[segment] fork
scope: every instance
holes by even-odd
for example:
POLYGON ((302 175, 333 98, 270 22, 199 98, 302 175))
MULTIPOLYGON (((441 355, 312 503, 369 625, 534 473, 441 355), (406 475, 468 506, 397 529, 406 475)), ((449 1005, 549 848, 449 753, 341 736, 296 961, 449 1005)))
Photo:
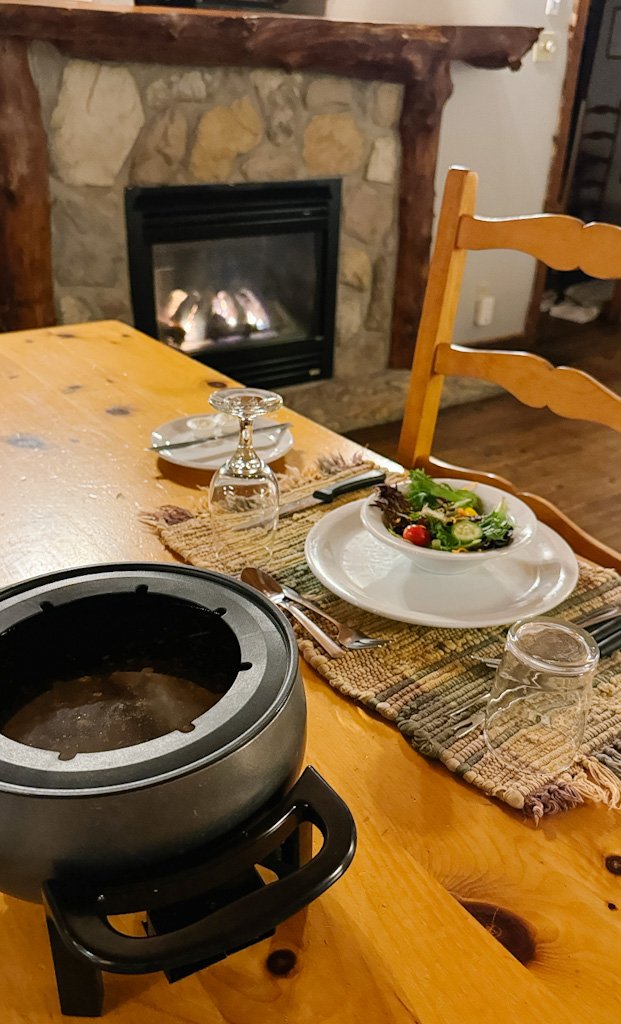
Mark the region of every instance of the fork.
POLYGON ((466 717, 454 724, 452 735, 454 740, 460 739, 475 729, 483 724, 485 717, 485 708, 483 708, 466 717))
POLYGON ((336 640, 344 647, 349 650, 362 650, 385 646, 386 641, 371 637, 357 629, 339 621, 330 615, 312 601, 287 585, 281 584, 285 596, 290 600, 307 608, 322 617, 336 627, 336 640))

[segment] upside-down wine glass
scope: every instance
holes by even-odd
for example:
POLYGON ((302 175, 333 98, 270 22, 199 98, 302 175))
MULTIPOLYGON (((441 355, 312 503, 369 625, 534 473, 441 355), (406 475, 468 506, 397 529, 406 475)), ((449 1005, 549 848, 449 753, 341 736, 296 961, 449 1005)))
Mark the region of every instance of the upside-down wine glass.
POLYGON ((238 416, 240 423, 240 433, 237 448, 212 478, 209 493, 211 520, 219 560, 223 571, 235 576, 247 563, 266 568, 271 558, 274 537, 278 521, 279 491, 275 474, 259 455, 253 446, 253 424, 258 417, 274 412, 282 406, 281 395, 266 390, 249 388, 224 388, 213 393, 208 401, 219 412, 238 416))

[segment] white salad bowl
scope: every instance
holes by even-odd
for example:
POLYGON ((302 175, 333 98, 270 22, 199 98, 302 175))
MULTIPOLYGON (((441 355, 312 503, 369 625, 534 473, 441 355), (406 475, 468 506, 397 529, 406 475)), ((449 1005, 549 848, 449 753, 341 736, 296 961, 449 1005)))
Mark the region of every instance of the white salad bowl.
MULTIPOLYGON (((484 512, 490 512, 504 499, 508 516, 514 525, 511 542, 504 547, 480 551, 452 552, 417 546, 390 532, 384 524, 382 510, 374 505, 376 494, 370 496, 361 507, 360 515, 363 526, 378 540, 409 558, 417 567, 427 572, 446 575, 461 573, 499 558, 511 556, 533 538, 537 529, 537 520, 533 511, 521 500, 509 493, 490 485, 461 479, 436 478, 457 489, 464 488, 472 489, 482 502, 484 512)), ((403 492, 409 485, 405 482, 398 486, 403 492)))

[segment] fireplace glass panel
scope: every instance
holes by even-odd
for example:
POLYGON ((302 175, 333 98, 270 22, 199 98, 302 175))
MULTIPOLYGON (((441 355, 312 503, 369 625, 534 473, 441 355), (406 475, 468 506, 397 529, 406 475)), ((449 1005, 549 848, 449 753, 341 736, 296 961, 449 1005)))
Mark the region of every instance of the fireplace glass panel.
POLYGON ((295 341, 313 337, 315 318, 314 299, 317 287, 316 235, 312 232, 302 232, 163 243, 153 245, 153 265, 158 337, 190 354, 249 340, 295 341))
POLYGON ((127 188, 125 194, 129 267, 135 327, 249 386, 272 389, 332 376, 341 192, 340 178, 296 181, 127 188))

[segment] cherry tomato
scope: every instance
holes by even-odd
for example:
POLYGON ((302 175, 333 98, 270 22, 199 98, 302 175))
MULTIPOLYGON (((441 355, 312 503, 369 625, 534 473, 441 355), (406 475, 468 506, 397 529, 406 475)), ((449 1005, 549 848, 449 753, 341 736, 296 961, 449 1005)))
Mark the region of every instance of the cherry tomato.
POLYGON ((403 533, 403 539, 417 546, 422 546, 426 547, 430 545, 431 541, 431 532, 422 524, 410 524, 405 529, 403 533))

